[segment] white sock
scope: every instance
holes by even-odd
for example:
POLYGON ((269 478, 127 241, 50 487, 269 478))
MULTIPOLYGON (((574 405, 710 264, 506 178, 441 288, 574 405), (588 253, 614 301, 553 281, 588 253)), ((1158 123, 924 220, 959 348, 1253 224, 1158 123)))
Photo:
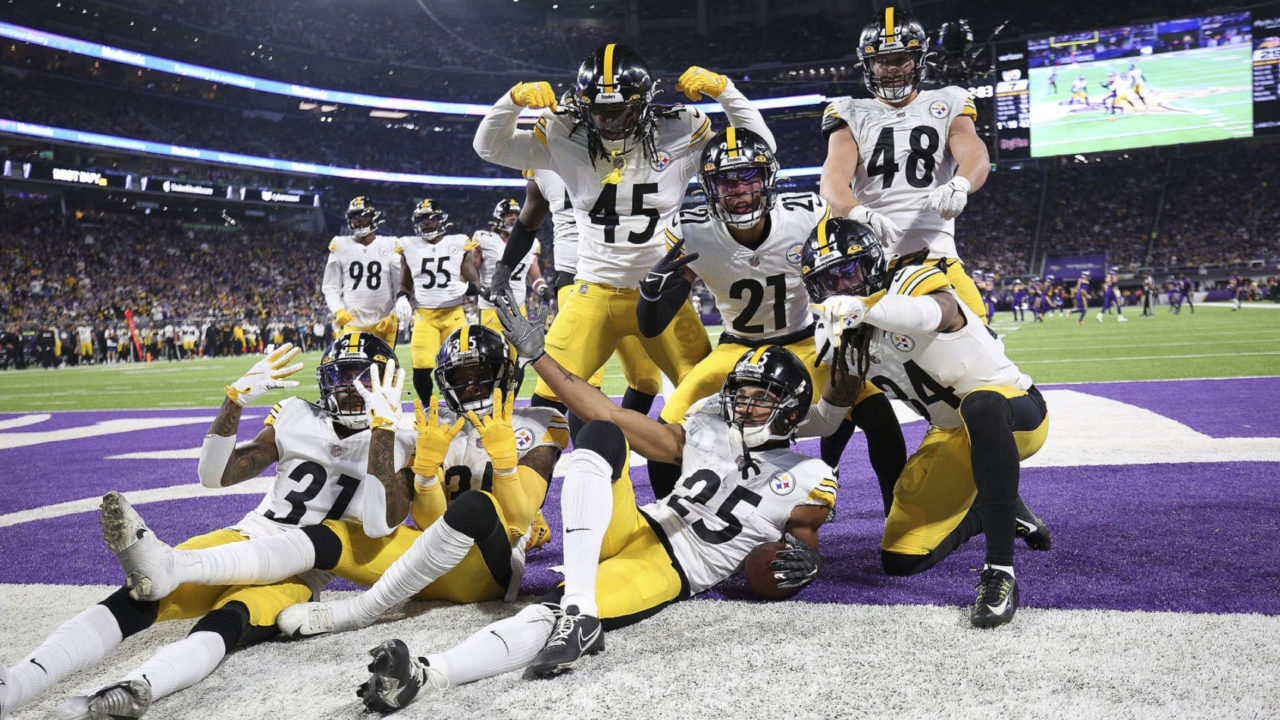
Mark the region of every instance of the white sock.
POLYGON ((140 666, 125 676, 125 680, 140 679, 150 683, 154 701, 193 685, 212 673, 226 653, 225 641, 218 633, 207 631, 197 631, 179 641, 166 645, 140 666))
POLYGON ((73 673, 102 661, 107 653, 119 645, 122 639, 122 633, 116 618, 106 606, 95 604, 61 625, 35 650, 9 671, 6 711, 19 707, 73 673))
POLYGON ((1016 577, 1015 575, 1013 566, 1004 566, 989 564, 985 564, 983 569, 993 569, 1000 570, 1007 573, 1011 576, 1016 577))
POLYGON ((210 585, 265 584, 279 581, 315 567, 315 549, 309 537, 300 530, 291 530, 273 536, 194 550, 175 550, 177 579, 179 583, 189 582, 210 585))
POLYGON ((541 603, 523 608, 517 615, 488 625, 445 652, 428 656, 428 664, 442 672, 452 686, 494 676, 526 666, 533 661, 552 633, 556 619, 554 613, 541 603))
POLYGON ((442 517, 430 525, 369 589, 352 599, 357 616, 363 616, 364 624, 371 623, 397 604, 406 600, 461 563, 474 544, 473 539, 451 527, 442 517))
POLYGON ((580 448, 575 450, 570 457, 562 488, 561 505, 563 528, 565 591, 561 603, 562 608, 577 606, 579 613, 595 616, 598 612, 595 600, 597 569, 601 547, 612 513, 612 468, 604 458, 594 451, 580 448))

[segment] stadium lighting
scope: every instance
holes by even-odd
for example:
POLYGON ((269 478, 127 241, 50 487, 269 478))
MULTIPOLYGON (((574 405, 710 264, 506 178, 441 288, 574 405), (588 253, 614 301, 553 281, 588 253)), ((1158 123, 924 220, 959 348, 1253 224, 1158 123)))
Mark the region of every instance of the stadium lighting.
MULTIPOLYGON (((470 116, 483 116, 490 108, 489 104, 466 103, 388 97, 319 88, 271 80, 163 58, 147 54, 81 40, 1 21, 0 36, 72 53, 166 73, 218 83, 266 93, 325 102, 401 111, 470 116)), ((826 100, 820 93, 756 100, 752 102, 761 110, 799 107, 820 104, 826 100)), ((717 102, 693 104, 704 113, 720 113, 724 110, 717 102)), ((523 114, 534 116, 540 111, 525 110, 523 114)))

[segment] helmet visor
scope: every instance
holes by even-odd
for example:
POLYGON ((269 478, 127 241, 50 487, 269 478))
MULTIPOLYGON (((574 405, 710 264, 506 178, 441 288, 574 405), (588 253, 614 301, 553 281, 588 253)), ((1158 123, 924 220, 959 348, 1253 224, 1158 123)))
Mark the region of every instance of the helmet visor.
POLYGON ((835 263, 804 276, 804 283, 812 300, 819 303, 834 295, 844 295, 865 296, 870 294, 873 279, 869 277, 869 260, 853 258, 840 263, 835 263))
POLYGON ((485 408, 491 400, 494 390, 497 385, 497 378, 491 368, 481 363, 472 362, 445 368, 441 376, 442 391, 451 397, 456 407, 465 410, 485 408))
POLYGON ((743 215, 755 213, 761 208, 763 192, 765 188, 767 170, 759 165, 750 167, 720 171, 709 176, 709 184, 715 201, 722 209, 734 215, 743 215))
POLYGON ((610 103, 592 105, 589 113, 592 124, 600 135, 607 140, 617 141, 625 138, 634 131, 639 123, 643 109, 643 105, 639 103, 610 103))
POLYGON ((364 362, 339 361, 321 367, 320 382, 323 389, 334 398, 341 413, 361 413, 365 410, 363 399, 355 386, 357 382, 367 389, 371 388, 370 365, 364 362))
POLYGON ((432 237, 439 234, 442 231, 443 217, 439 214, 434 213, 415 219, 414 224, 415 231, 419 236, 426 237, 432 237))

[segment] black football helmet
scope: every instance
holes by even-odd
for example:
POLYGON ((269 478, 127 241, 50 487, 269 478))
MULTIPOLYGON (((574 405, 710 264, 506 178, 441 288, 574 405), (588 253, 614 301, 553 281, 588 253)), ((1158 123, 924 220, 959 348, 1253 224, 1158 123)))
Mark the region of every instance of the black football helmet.
POLYGON ((698 180, 707 198, 707 204, 713 216, 734 227, 745 228, 754 226, 772 210, 776 200, 775 184, 778 170, 778 163, 770 146, 762 137, 748 129, 730 126, 712 137, 702 152, 698 180))
POLYGON ((354 331, 340 336, 326 349, 316 370, 316 376, 320 391, 320 408, 337 422, 349 428, 360 429, 368 427, 369 420, 366 414, 363 399, 355 388, 355 383, 359 382, 367 387, 371 381, 370 368, 378 364, 381 375, 385 376, 388 361, 395 356, 391 346, 370 332, 354 331))
POLYGON ((750 349, 742 354, 724 381, 720 395, 721 418, 739 431, 745 448, 754 448, 769 442, 791 439, 810 408, 813 390, 812 379, 804 364, 793 352, 782 346, 771 345, 750 349), (762 410, 768 410, 768 416, 757 419, 762 410))
POLYGON ((883 249, 870 227, 844 217, 833 217, 818 226, 802 247, 801 266, 803 281, 813 302, 821 302, 833 295, 867 296, 886 288, 890 279, 887 260, 883 249))
POLYGON ((510 232, 518 218, 521 208, 520 204, 514 199, 510 198, 506 198, 498 202, 494 208, 491 221, 495 226, 495 230, 510 232), (506 223, 507 215, 513 213, 517 215, 517 219, 510 224, 506 223))
POLYGON ((905 13, 895 12, 894 6, 885 7, 883 16, 864 26, 861 32, 857 53, 863 72, 864 82, 871 93, 882 100, 894 102, 908 98, 920 86, 927 47, 927 35, 921 23, 905 13))
POLYGON ((519 390, 523 374, 518 365, 516 351, 501 334, 483 325, 474 324, 463 326, 449 335, 444 341, 436 358, 435 381, 449 408, 460 415, 474 410, 480 418, 493 414, 493 391, 500 388, 504 397, 519 390))
POLYGON ((587 127, 588 145, 593 157, 603 157, 613 152, 627 152, 633 147, 651 145, 656 123, 652 102, 655 91, 655 82, 646 63, 640 55, 626 45, 610 43, 599 48, 581 64, 568 108, 578 122, 587 127))
POLYGON ((383 221, 382 213, 372 205, 366 196, 357 196, 350 201, 346 213, 347 226, 350 233, 357 238, 362 238, 375 232, 381 225, 383 221))
POLYGON ((416 234, 425 240, 434 241, 443 236, 447 230, 448 213, 442 209, 432 200, 427 198, 416 205, 411 216, 412 225, 416 234))

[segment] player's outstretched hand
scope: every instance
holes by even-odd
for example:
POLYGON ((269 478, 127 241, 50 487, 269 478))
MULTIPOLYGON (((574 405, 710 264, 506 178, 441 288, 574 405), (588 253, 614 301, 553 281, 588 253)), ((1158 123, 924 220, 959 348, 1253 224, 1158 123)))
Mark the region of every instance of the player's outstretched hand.
POLYGON ((366 388, 362 382, 355 382, 354 387, 364 401, 366 412, 370 417, 370 428, 387 428, 394 429, 398 424, 402 413, 401 398, 405 376, 404 368, 397 368, 395 358, 389 358, 386 363, 386 378, 382 378, 378 365, 371 365, 370 370, 370 387, 366 388))
POLYGON ((414 401, 417 436, 415 458, 412 467, 416 474, 425 478, 434 478, 454 437, 460 432, 465 422, 465 418, 460 417, 451 425, 439 423, 438 400, 437 396, 433 395, 429 398, 429 413, 425 411, 419 398, 414 401))
POLYGON ((956 176, 949 182, 935 189, 929 196, 927 201, 928 207, 936 211, 942 219, 949 220, 958 216, 965 208, 967 204, 967 197, 970 190, 970 182, 962 176, 956 176))
POLYGON ((273 390, 299 386, 299 381, 284 379, 304 368, 303 362, 287 365, 301 350, 286 342, 265 358, 256 362, 248 372, 231 384, 225 387, 227 397, 242 407, 273 390))
POLYGON ((683 93, 692 101, 700 101, 705 94, 717 99, 727 86, 729 80, 726 76, 715 73, 699 66, 691 66, 681 75, 676 84, 675 89, 683 93))
POLYGON ((903 234, 903 230, 885 215, 872 211, 864 205, 859 205, 850 210, 848 215, 849 219, 870 227, 882 244, 889 246, 899 241, 903 234))
POLYGON ((790 533, 786 533, 784 538, 787 548, 777 552, 776 557, 770 564, 779 588, 788 589, 798 589, 804 587, 817 577, 822 563, 820 554, 807 544, 790 533))
POLYGON ((492 401, 492 414, 482 419, 473 411, 468 411, 466 417, 479 433, 481 441, 489 457, 496 476, 505 476, 514 473, 518 460, 516 443, 512 421, 514 408, 515 393, 510 393, 504 398, 501 389, 494 389, 492 401))
POLYGON ((407 296, 402 295, 397 298, 394 313, 398 320, 399 328, 404 329, 410 328, 414 318, 414 311, 411 302, 407 296))
POLYGON ((518 105, 533 109, 550 108, 554 111, 558 109, 558 102, 554 91, 549 82, 540 81, 538 82, 525 82, 517 83, 510 91, 511 100, 518 105))
POLYGON ((516 348, 519 354, 528 363, 534 363, 545 354, 545 331, 524 317, 512 293, 509 290, 493 299, 496 313, 504 328, 504 335, 516 348))
POLYGON ((480 294, 491 303, 496 303, 495 298, 509 291, 513 269, 500 260, 495 263, 491 277, 488 283, 480 288, 480 294))
POLYGON ((652 267, 641 281, 639 287, 642 297, 651 301, 657 300, 663 293, 677 288, 682 282, 687 292, 688 282, 684 280, 683 269, 700 256, 697 252, 686 255, 682 255, 685 241, 681 239, 672 246, 662 260, 652 267))

